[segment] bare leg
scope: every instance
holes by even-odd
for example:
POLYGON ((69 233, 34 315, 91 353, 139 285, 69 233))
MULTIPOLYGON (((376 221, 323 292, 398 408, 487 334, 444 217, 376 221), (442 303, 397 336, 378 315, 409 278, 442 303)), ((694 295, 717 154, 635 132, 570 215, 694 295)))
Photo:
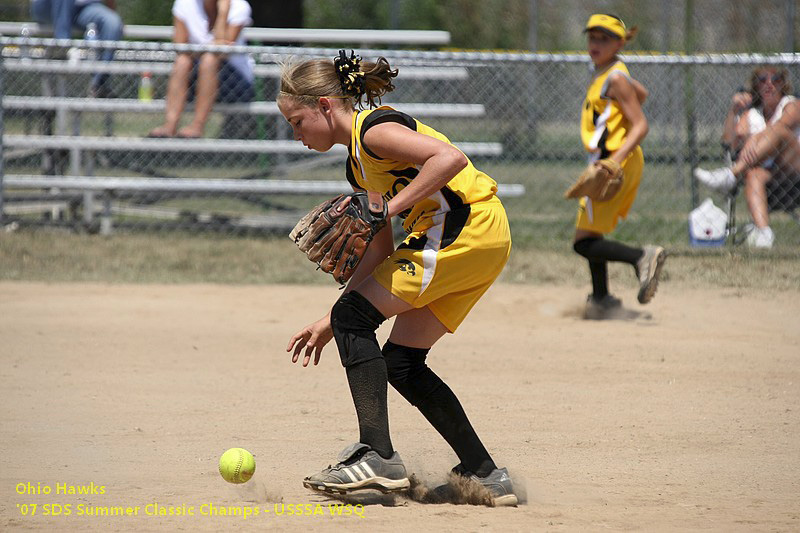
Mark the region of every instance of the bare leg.
POLYGON ((490 475, 497 467, 472 425, 460 401, 452 390, 426 363, 428 349, 446 333, 447 329, 428 307, 409 310, 397 316, 388 340, 383 349, 389 383, 411 404, 415 406, 451 447, 459 458, 461 467, 467 471, 484 477, 490 475))
POLYGON ((762 167, 756 167, 746 171, 745 176, 745 195, 748 207, 754 223, 757 228, 764 228, 769 226, 769 218, 766 193, 766 184, 772 178, 772 174, 769 170, 762 167))
MULTIPOLYGON (((800 150, 795 146, 799 143, 793 132, 784 127, 771 127, 748 139, 737 160, 731 168, 734 175, 739 176, 743 175, 746 170, 769 158, 784 158, 786 149, 796 152, 800 150)), ((797 163, 800 165, 800 156, 797 163)))
POLYGON ((780 155, 775 159, 782 174, 776 175, 776 179, 779 179, 780 177, 795 174, 800 174, 800 141, 793 134, 790 140, 788 139, 783 148, 780 155))
POLYGON ((193 66, 193 62, 190 54, 177 54, 173 67, 168 84, 166 100, 166 106, 165 123, 149 132, 151 136, 174 136, 187 99, 188 85, 189 75, 193 66))
POLYGON ((387 319, 399 314, 412 310, 412 306, 394 295, 377 282, 371 275, 360 283, 354 290, 361 294, 365 298, 387 319))
POLYGON ((399 315, 395 322, 388 340, 396 344, 416 348, 429 348, 448 331, 428 307, 410 310, 399 315))
POLYGON ((180 130, 179 136, 184 137, 202 137, 206 122, 216 99, 219 83, 218 76, 220 63, 220 59, 218 55, 210 53, 204 53, 201 57, 198 65, 197 94, 195 104, 195 112, 193 121, 187 126, 180 130))

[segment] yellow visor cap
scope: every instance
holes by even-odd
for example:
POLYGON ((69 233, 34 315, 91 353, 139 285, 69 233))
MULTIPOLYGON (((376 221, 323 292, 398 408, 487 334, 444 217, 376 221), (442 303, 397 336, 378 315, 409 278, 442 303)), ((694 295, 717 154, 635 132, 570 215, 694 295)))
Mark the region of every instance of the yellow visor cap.
POLYGON ((603 30, 621 39, 625 39, 627 32, 624 22, 617 18, 606 14, 594 14, 589 19, 583 32, 593 29, 598 29, 603 30))

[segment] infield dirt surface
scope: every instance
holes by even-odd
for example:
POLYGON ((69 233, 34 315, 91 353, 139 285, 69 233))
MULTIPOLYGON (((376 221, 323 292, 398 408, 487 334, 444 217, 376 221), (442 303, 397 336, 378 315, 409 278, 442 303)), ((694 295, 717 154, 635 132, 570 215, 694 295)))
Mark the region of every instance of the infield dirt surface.
MULTIPOLYGON (((331 500, 302 488, 302 478, 333 462, 338 452, 357 438, 356 418, 335 346, 327 346, 319 367, 294 366, 284 348, 293 332, 323 314, 339 293, 335 287, 286 286, 57 284, 5 282, 0 283, 1 404, 0 525, 1 530, 245 531, 260 530, 436 531, 637 530, 792 531, 800 529, 800 290, 779 292, 663 286, 650 306, 639 306, 632 291, 621 292, 627 315, 614 321, 583 321, 578 316, 586 292, 577 288, 501 284, 489 291, 455 335, 447 335, 430 353, 429 365, 453 388, 497 463, 508 467, 526 501, 516 508, 424 504, 404 498, 367 498, 356 516, 330 515, 331 500), (231 447, 244 447, 256 455, 257 471, 251 482, 238 486, 225 483, 216 471, 219 454, 231 447), (259 516, 213 514, 220 510, 260 509, 259 516), (55 494, 85 486, 94 494, 55 494), (113 516, 117 508, 131 509, 131 515, 113 516), (161 516, 158 509, 187 514, 161 516)), ((458 460, 420 414, 390 389, 390 417, 394 444, 411 471, 428 484, 438 483, 458 460)), ((383 325, 378 338, 385 339, 391 325, 383 325)))

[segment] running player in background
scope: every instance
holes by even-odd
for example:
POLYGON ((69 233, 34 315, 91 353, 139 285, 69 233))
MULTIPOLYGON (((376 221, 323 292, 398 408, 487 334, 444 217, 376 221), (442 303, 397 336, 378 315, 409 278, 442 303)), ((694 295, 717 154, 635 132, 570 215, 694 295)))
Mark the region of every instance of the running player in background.
POLYGON ((588 38, 588 51, 595 68, 583 103, 581 119, 581 136, 590 161, 611 158, 621 165, 624 171, 623 185, 620 191, 608 201, 598 202, 585 197, 580 200, 573 250, 588 260, 593 291, 588 297, 585 313, 585 318, 600 319, 608 317, 621 307, 621 301, 609 293, 607 265, 609 261, 624 262, 633 266, 639 281, 638 301, 643 304, 649 303, 656 291, 659 276, 666 257, 663 247, 649 245, 638 249, 603 237, 613 231, 621 218, 625 218, 633 203, 640 183, 644 162, 640 144, 648 132, 648 123, 641 106, 648 94, 644 86, 630 76, 627 68, 617 55, 637 31, 635 27, 629 31, 622 20, 612 15, 596 14, 591 16, 584 30, 588 38))
POLYGON ((306 488, 342 495, 365 488, 388 492, 406 490, 410 485, 406 469, 390 438, 387 407, 388 382, 429 421, 453 449, 461 462, 452 472, 480 483, 490 492, 494 505, 515 505, 517 501, 507 469, 498 468, 477 435, 453 391, 425 364, 430 347, 447 332, 453 333, 477 301, 498 276, 510 255, 511 239, 504 207, 496 196, 496 182, 473 166, 469 159, 442 134, 391 107, 374 107, 382 95, 394 89, 393 79, 397 74, 383 57, 370 64, 342 51, 335 60, 310 60, 283 68, 278 107, 295 132, 294 137, 310 149, 326 153, 335 143, 347 146, 346 176, 354 190, 379 191, 387 202, 387 218, 401 217, 408 236, 395 250, 390 223, 377 233, 340 298, 323 317, 298 331, 286 346, 295 364, 304 350, 303 367, 308 365, 313 354, 315 366, 326 343, 335 339, 351 391, 360 430, 360 440, 344 449, 334 465, 304 479, 306 488), (375 334, 382 321, 397 316, 387 342, 381 348, 375 334), (370 109, 360 110, 365 99, 370 109))

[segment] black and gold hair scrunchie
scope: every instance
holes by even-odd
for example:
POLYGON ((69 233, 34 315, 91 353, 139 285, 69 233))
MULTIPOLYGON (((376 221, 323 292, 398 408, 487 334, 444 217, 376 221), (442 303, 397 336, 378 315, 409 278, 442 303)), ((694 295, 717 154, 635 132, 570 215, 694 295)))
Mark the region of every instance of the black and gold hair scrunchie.
POLYGON ((339 56, 334 59, 335 68, 342 88, 345 95, 359 97, 365 93, 366 87, 365 73, 360 70, 361 57, 355 55, 353 49, 349 58, 346 54, 344 49, 339 51, 339 56))

